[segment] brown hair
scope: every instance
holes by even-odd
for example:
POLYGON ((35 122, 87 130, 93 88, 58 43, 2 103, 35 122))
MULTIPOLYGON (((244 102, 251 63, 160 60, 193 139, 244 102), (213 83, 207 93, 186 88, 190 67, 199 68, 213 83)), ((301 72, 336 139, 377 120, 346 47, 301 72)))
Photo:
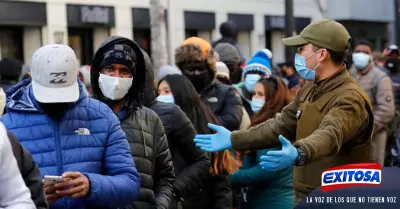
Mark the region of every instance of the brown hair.
POLYGON ((270 77, 268 78, 263 78, 257 82, 260 83, 264 86, 265 98, 265 103, 261 110, 253 115, 251 119, 251 126, 255 126, 273 117, 283 109, 287 105, 293 100, 293 96, 281 79, 274 77, 270 77))
MULTIPOLYGON (((225 151, 215 152, 211 153, 211 165, 210 170, 209 170, 212 175, 219 175, 224 174, 229 175, 233 173, 238 170, 241 166, 241 162, 236 159, 231 153, 229 150, 223 150, 225 151)), ((214 124, 218 124, 218 122, 214 114, 201 100, 201 105, 200 105, 204 112, 206 117, 209 122, 214 124)))

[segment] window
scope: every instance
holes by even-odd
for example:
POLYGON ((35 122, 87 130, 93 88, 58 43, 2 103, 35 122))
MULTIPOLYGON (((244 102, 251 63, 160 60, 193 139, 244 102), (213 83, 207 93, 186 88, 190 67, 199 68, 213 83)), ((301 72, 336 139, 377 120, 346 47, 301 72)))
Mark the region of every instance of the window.
POLYGON ((151 58, 151 30, 149 29, 134 29, 133 32, 134 40, 139 46, 141 48, 148 53, 148 54, 151 58))
POLYGON ((196 30, 192 30, 189 29, 185 30, 185 39, 195 36, 198 36, 198 31, 196 30))
POLYGON ((14 58, 22 61, 23 59, 23 37, 22 39, 23 33, 22 28, 16 27, 15 28, 11 27, 6 27, 8 28, 0 28, 0 59, 5 57, 14 58))
POLYGON ((92 29, 82 28, 68 28, 68 42, 69 46, 73 49, 77 57, 77 58, 81 65, 90 65, 93 57, 93 31, 92 29))

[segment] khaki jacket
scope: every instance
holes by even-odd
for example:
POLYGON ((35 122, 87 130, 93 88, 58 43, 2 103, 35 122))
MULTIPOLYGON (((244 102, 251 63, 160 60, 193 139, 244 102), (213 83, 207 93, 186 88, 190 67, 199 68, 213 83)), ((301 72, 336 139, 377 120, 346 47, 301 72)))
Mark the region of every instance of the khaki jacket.
POLYGON ((377 133, 387 129, 388 123, 394 119, 395 113, 395 108, 393 92, 392 87, 392 82, 390 77, 384 72, 373 65, 370 65, 364 74, 357 73, 357 71, 354 66, 350 72, 362 89, 366 92, 369 97, 373 107, 374 115, 374 120, 375 126, 374 131, 377 133), (378 83, 373 84, 373 78, 380 78, 378 83))
POLYGON ((371 139, 373 127, 373 117, 372 108, 368 97, 347 71, 344 69, 331 77, 322 81, 309 83, 300 89, 294 101, 285 107, 279 115, 247 130, 236 131, 232 133, 232 145, 235 150, 250 150, 272 148, 280 145, 278 138, 280 134, 294 142, 294 146, 302 148, 306 154, 306 161, 304 166, 295 166, 294 171, 294 186, 297 200, 304 198, 310 192, 321 185, 321 174, 325 169, 340 165, 355 163, 370 162, 371 139))

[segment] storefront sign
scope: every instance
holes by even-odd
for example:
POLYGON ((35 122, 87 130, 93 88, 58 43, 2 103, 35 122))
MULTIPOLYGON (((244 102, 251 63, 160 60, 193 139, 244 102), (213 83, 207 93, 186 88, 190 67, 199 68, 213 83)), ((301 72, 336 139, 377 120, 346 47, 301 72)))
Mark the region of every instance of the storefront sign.
MULTIPOLYGON (((265 20, 264 18, 265 24, 265 29, 266 31, 277 30, 284 30, 285 28, 285 18, 282 16, 265 16, 265 20)), ((296 31, 299 32, 303 30, 310 22, 311 24, 311 18, 303 17, 295 17, 296 31)))
POLYGON ((285 26, 285 21, 284 17, 278 16, 271 16, 269 19, 269 23, 272 29, 273 28, 284 28, 285 26))
POLYGON ((105 26, 110 27, 114 26, 115 22, 114 11, 114 7, 107 6, 87 5, 74 5, 68 4, 67 9, 68 25, 75 27, 91 27, 97 25, 101 25, 105 26))
POLYGON ((89 6, 82 6, 81 9, 81 21, 84 23, 96 23, 105 24, 109 23, 109 8, 95 7, 90 8, 89 6))
POLYGON ((184 11, 185 29, 194 30, 214 30, 216 25, 215 20, 215 13, 207 12, 200 12, 184 11))
POLYGON ((254 29, 254 18, 252 14, 242 14, 228 13, 228 19, 229 21, 233 21, 235 23, 238 30, 247 31, 245 30, 250 31, 254 29))

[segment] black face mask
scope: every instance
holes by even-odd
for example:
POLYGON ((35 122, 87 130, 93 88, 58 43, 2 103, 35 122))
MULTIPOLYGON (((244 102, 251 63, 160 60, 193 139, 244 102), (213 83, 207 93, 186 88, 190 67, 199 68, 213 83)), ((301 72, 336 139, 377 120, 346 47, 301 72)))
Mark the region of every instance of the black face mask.
POLYGON ((74 103, 42 103, 38 102, 38 103, 43 111, 52 118, 58 119, 62 117, 65 113, 72 105, 74 103))
POLYGON ((210 77, 211 77, 209 72, 207 70, 200 72, 194 72, 186 71, 182 73, 191 81, 191 82, 199 94, 206 86, 207 86, 211 83, 210 80, 211 80, 210 77))
POLYGON ((241 82, 242 74, 242 70, 238 63, 226 63, 227 66, 230 72, 230 80, 232 84, 236 84, 241 82))
POLYGON ((233 84, 236 84, 241 82, 242 75, 242 71, 237 71, 233 72, 230 72, 230 79, 233 84))
POLYGON ((389 70, 391 74, 395 74, 399 73, 399 60, 397 59, 388 59, 385 64, 385 68, 389 70))

